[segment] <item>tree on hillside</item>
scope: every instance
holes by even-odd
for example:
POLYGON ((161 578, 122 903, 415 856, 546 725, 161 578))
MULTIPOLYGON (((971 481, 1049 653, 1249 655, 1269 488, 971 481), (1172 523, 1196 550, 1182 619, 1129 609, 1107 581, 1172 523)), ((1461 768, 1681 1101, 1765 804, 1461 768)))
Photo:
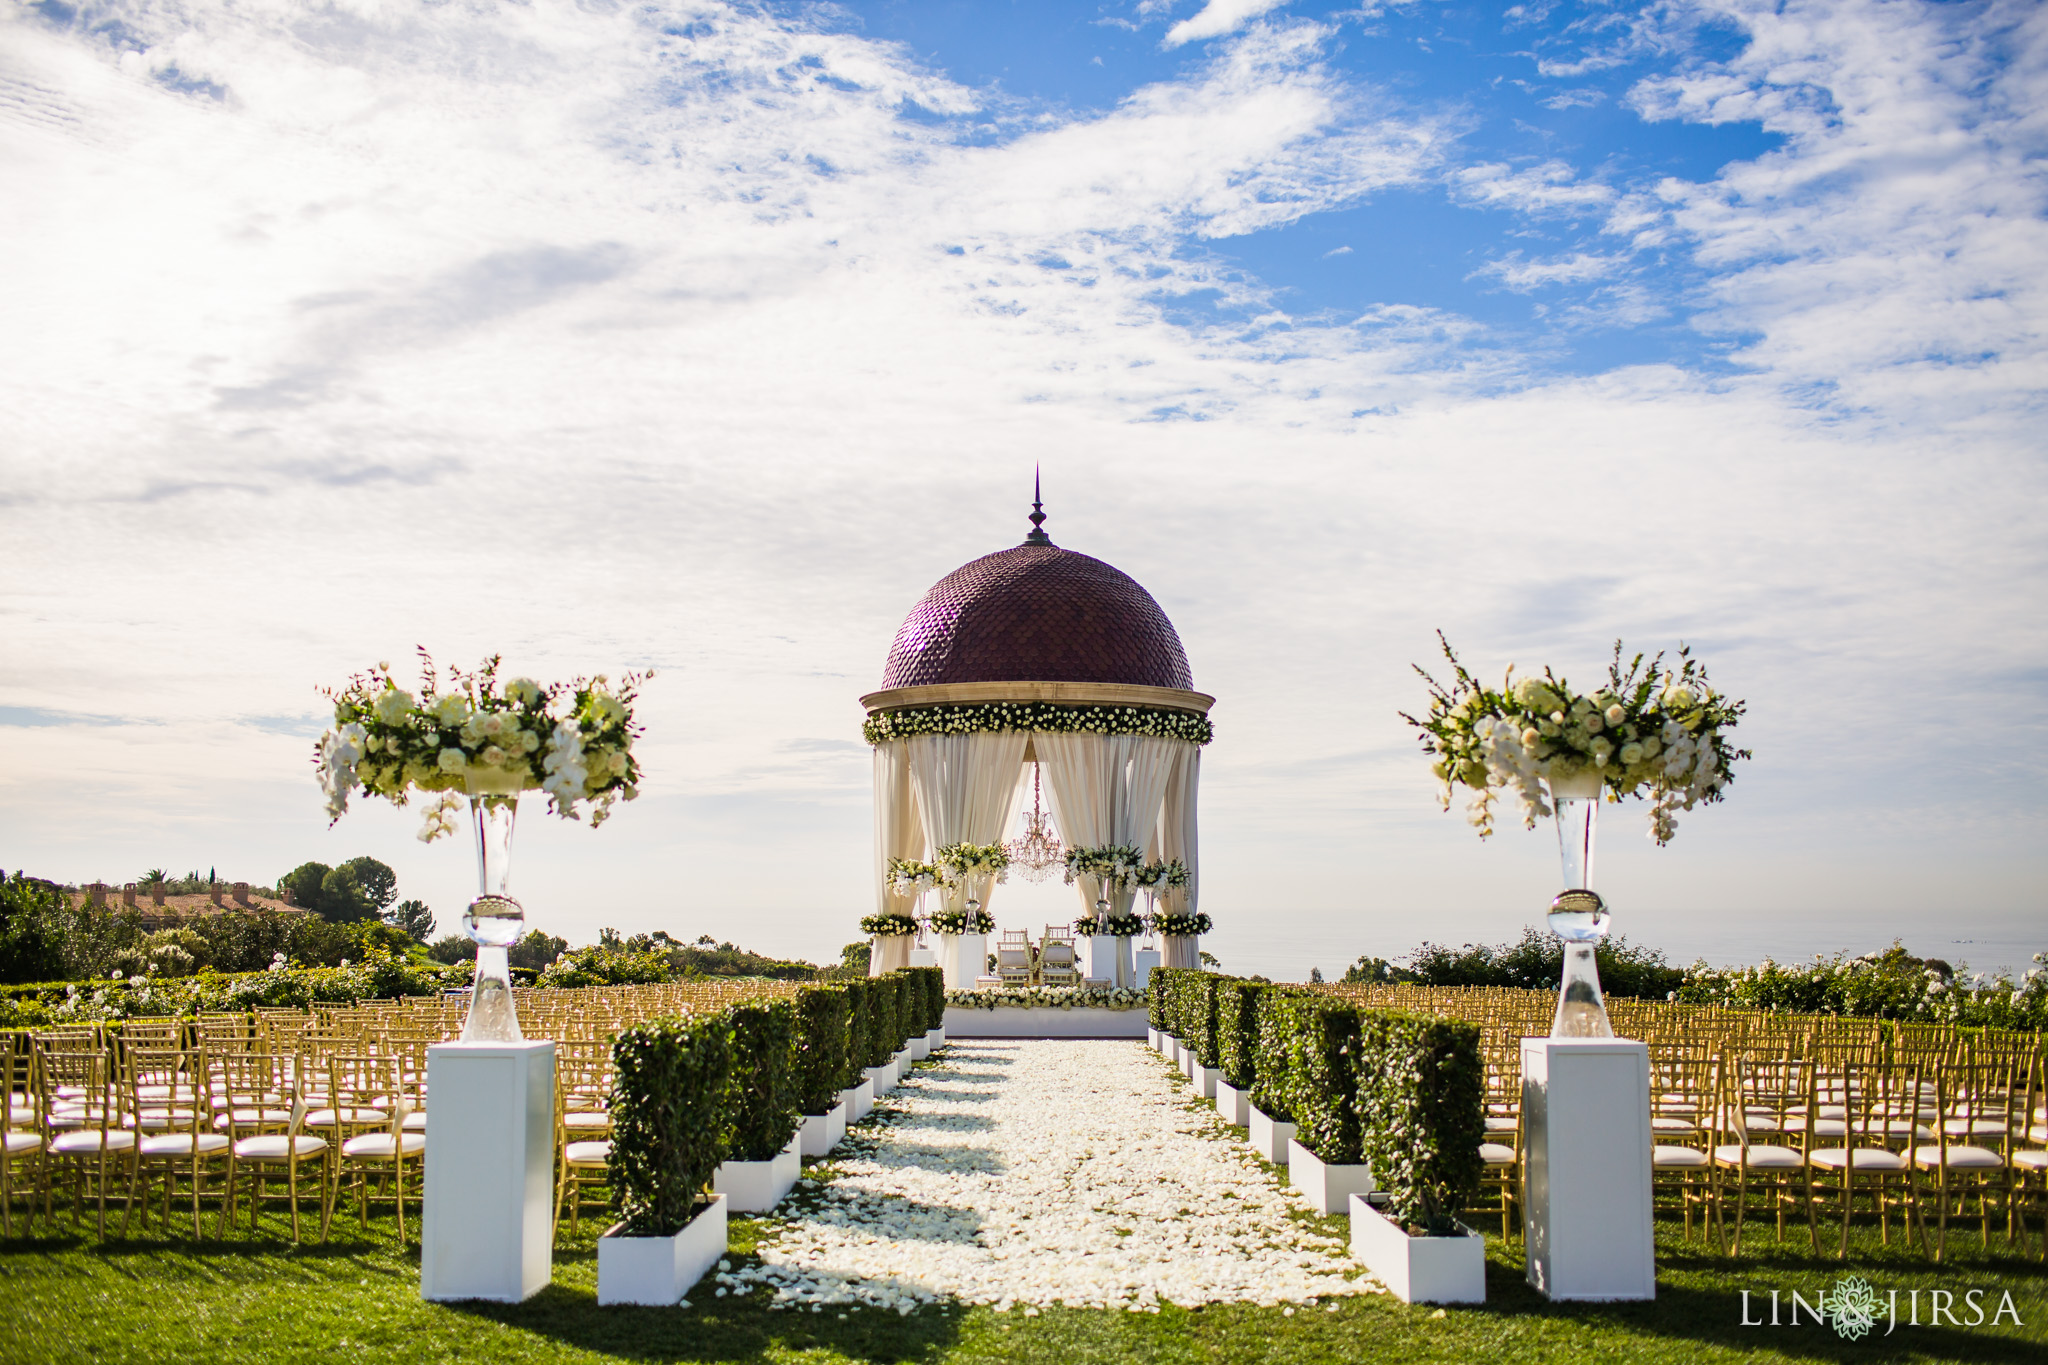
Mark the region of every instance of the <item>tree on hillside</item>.
POLYGON ((66 973, 61 944, 60 919, 67 909, 63 894, 48 885, 19 874, 0 880, 0 983, 13 984, 61 979, 66 973))
POLYGON ((424 902, 416 899, 409 899, 399 903, 384 914, 385 922, 402 931, 417 943, 427 943, 433 934, 436 924, 435 916, 424 902))
POLYGON ((552 964, 569 947, 566 939, 535 929, 530 931, 508 949, 507 958, 510 966, 539 971, 552 964))
POLYGON ((338 870, 346 869, 350 872, 374 916, 383 917, 397 899, 396 878, 394 870, 374 857, 360 856, 344 862, 338 870))
POLYGON ((278 880, 276 888, 280 896, 290 893, 287 898, 296 906, 317 910, 320 903, 323 881, 333 869, 319 862, 306 862, 278 880))
POLYGON ((451 965, 470 960, 474 956, 475 944, 464 935, 450 934, 434 940, 426 948, 428 958, 441 963, 451 965))

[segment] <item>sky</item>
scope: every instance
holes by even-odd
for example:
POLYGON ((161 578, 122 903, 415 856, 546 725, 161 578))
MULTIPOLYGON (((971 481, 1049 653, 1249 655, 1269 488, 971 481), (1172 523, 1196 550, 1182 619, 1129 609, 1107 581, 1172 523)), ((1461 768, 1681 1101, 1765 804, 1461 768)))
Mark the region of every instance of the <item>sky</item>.
MULTIPOLYGON (((1300 0, 888 0, 841 4, 0 1, 0 866, 76 882, 131 880, 152 865, 267 883, 303 861, 377 855, 452 928, 475 877, 461 844, 416 842, 417 814, 362 801, 330 829, 310 768, 327 684, 415 649, 546 678, 647 667, 643 796, 599 831, 527 812, 513 882, 534 924, 581 943, 606 925, 832 959, 872 902, 870 762, 858 726, 902 616, 947 571, 1021 539, 1037 469, 1055 541, 1132 573, 1174 620, 1217 723, 1202 786, 1203 906, 1224 965, 1288 978, 1434 942, 1511 940, 1556 890, 1555 838, 1509 825, 1485 844, 1444 811, 1402 711, 1420 709, 1440 629, 1484 677, 1516 665, 1593 679, 1612 649, 1692 649, 1749 709, 1735 785, 1658 850, 1635 804, 1604 812, 1597 878, 1622 932, 1683 962, 1907 946, 1994 967, 2048 948, 2043 499, 2048 283, 2048 7, 1904 0, 1329 5, 1300 0)), ((1058 884, 998 892, 998 921, 1036 926, 1072 917, 1058 884)))

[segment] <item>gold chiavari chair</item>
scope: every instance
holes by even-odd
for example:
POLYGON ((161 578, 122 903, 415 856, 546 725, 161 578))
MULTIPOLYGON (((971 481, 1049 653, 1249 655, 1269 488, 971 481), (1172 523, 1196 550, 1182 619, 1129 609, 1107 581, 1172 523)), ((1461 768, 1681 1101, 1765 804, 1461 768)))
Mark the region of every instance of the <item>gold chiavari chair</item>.
MULTIPOLYGON (((97 1201, 97 1233, 104 1239, 109 1181, 121 1176, 132 1195, 137 1137, 126 1091, 117 1084, 109 1051, 103 1045, 76 1046, 74 1037, 36 1038, 36 1065, 45 1085, 41 1115, 45 1151, 53 1167, 68 1169, 73 1181, 73 1227, 79 1226, 88 1184, 97 1201)), ((122 1231, 126 1236, 132 1199, 124 1198, 122 1231)))
MULTIPOLYGON (((332 1131, 339 1143, 336 1159, 334 1200, 353 1177, 361 1225, 367 1230, 373 1178, 379 1189, 389 1191, 401 1245, 406 1239, 405 1213, 408 1168, 422 1168, 426 1141, 424 1132, 407 1131, 405 1123, 411 1109, 399 1058, 389 1055, 335 1058, 330 1058, 330 1094, 336 1106, 353 1112, 356 1118, 332 1131), (365 1125, 363 1115, 380 1115, 380 1123, 365 1125)), ((412 1187, 419 1190, 422 1182, 415 1177, 412 1187)))
POLYGON ((0 1161, 0 1235, 13 1237, 13 1209, 19 1191, 27 1192, 26 1226, 32 1227, 38 1202, 48 1205, 45 1156, 45 1137, 39 1118, 42 1105, 33 1047, 26 1033, 0 1034, 0 1066, 4 1066, 6 1085, 5 1145, 4 1161, 0 1161))
POLYGON ((1714 1110, 1722 1090, 1719 1058, 1702 1048, 1665 1045, 1651 1050, 1652 1202, 1661 1194, 1678 1205, 1686 1238, 1691 1238, 1695 1213, 1699 1215, 1703 1238, 1713 1221, 1716 1186, 1714 1166, 1714 1110))
POLYGON ((1471 1211, 1475 1214, 1499 1215, 1503 1240, 1513 1236, 1521 1194, 1521 1132, 1519 1039, 1497 1030, 1483 1035, 1485 1079, 1484 1136, 1479 1148, 1482 1170, 1481 1198, 1471 1211))
POLYGON ((1943 1258, 1950 1215, 1966 1216, 1972 1196, 1977 1204, 1984 1247, 1988 1249, 1993 1204, 2008 1212, 2013 1172, 2004 1155, 2014 1121, 2013 1070, 2010 1062, 1981 1062, 1971 1059, 1950 1062, 1934 1076, 1937 1141, 1911 1147, 1910 1162, 1915 1180, 1914 1196, 1921 1239, 1925 1245, 1927 1205, 1933 1204, 1937 1222, 1932 1254, 1937 1263, 1943 1258))
POLYGON ((201 1237, 201 1201, 208 1196, 219 1199, 220 1213, 215 1236, 224 1235, 229 1215, 228 1191, 233 1171, 232 1141, 227 1134, 213 1130, 210 1120, 210 1072, 202 1049, 146 1049, 135 1046, 126 1057, 133 1097, 133 1121, 139 1136, 135 1174, 141 1185, 141 1208, 145 1228, 149 1217, 151 1182, 160 1178, 163 1188, 163 1216, 167 1226, 181 1179, 190 1198, 194 1239, 201 1237))
POLYGON ((214 1120, 233 1140, 234 1163, 228 1195, 231 1210, 247 1176, 251 1232, 257 1231, 262 1201, 289 1202, 293 1241, 300 1241, 300 1166, 316 1164, 322 1240, 326 1240, 332 1209, 328 1164, 332 1149, 326 1139, 303 1132, 307 1104, 302 1088, 299 1054, 254 1053, 222 1060, 229 1107, 214 1120), (265 1193, 265 1180, 282 1178, 287 1188, 284 1194, 265 1193))
POLYGON ((1725 1236, 1726 1209, 1732 1198, 1736 1220, 1729 1254, 1740 1254, 1740 1240, 1752 1190, 1761 1192, 1775 1217, 1778 1241, 1783 1240, 1787 1212, 1797 1210, 1806 1213, 1811 1246, 1817 1251, 1807 1164, 1810 1128, 1803 1119, 1812 1109, 1812 1063, 1789 1056, 1739 1057, 1723 1061, 1721 1099, 1715 1111, 1716 1140, 1714 1150, 1716 1228, 1725 1236))
POLYGON ((2024 1253, 2029 1235, 2029 1218, 2040 1218, 2040 1249, 2043 1259, 2048 1259, 2048 1055, 2038 1050, 2027 1059, 2028 1084, 2021 1110, 2026 1127, 2023 1136, 2017 1133, 2007 1153, 2012 1170, 2012 1214, 2008 1224, 2024 1253))
POLYGON ((1889 1245, 1890 1212, 1898 1210, 1902 1229, 1910 1229, 1914 1194, 1908 1153, 1916 1142, 1933 1134, 1921 1111, 1922 1082, 1919 1070, 1911 1064, 1896 1065, 1872 1061, 1840 1061, 1817 1066, 1814 1110, 1802 1120, 1813 1131, 1807 1159, 1814 1172, 1813 1192, 1816 1218, 1830 1202, 1839 1203, 1841 1228, 1838 1256, 1848 1256, 1849 1231, 1859 1189, 1868 1192, 1883 1244, 1889 1245))

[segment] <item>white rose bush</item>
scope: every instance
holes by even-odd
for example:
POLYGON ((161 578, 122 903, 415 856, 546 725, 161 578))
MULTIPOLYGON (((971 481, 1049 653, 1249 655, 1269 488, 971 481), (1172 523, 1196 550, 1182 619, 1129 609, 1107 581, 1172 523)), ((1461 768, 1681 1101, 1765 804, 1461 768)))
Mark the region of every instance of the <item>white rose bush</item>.
POLYGON ((427 842, 453 832, 465 795, 511 796, 529 790, 544 791, 556 815, 580 821, 582 803, 589 802, 591 825, 603 823, 616 801, 635 799, 641 772, 632 748, 642 729, 633 721, 633 702, 652 673, 629 673, 614 687, 603 674, 545 686, 524 676, 499 683, 500 656, 492 656, 474 673, 450 668, 444 681, 422 648, 422 681, 416 693, 400 686, 387 662, 354 677, 341 690, 321 689, 334 705, 335 725, 317 741, 315 763, 331 819, 339 820, 357 789, 404 807, 414 792, 431 795, 419 837, 427 842))
POLYGON ((1527 828, 1552 813, 1545 781, 1597 773, 1608 800, 1648 796, 1650 837, 1661 846, 1674 837, 1677 812, 1723 799, 1736 762, 1752 756, 1728 741, 1747 706, 1714 690, 1705 667, 1681 646, 1675 667, 1637 653, 1624 669, 1622 643, 1617 641, 1605 685, 1583 694, 1549 670, 1517 679, 1512 664, 1498 690, 1483 686, 1461 664, 1449 643, 1438 635, 1454 675, 1448 688, 1417 666, 1431 693, 1431 706, 1425 718, 1400 713, 1416 729, 1441 783, 1445 810, 1460 785, 1472 793, 1467 815, 1483 839, 1493 831, 1493 803, 1502 790, 1514 790, 1527 828))

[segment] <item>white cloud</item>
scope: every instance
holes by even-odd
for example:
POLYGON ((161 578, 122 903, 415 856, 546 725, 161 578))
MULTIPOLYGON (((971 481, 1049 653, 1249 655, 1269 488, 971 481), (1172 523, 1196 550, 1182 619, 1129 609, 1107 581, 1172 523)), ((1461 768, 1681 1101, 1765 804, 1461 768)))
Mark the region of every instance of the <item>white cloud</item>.
POLYGON ((1209 0, 1205 7, 1187 19, 1175 23, 1168 30, 1161 44, 1168 49, 1194 42, 1220 37, 1233 33, 1255 18, 1282 6, 1288 0, 1209 0))
POLYGON ((1562 258, 1547 260, 1528 260, 1519 252, 1514 252, 1503 258, 1488 262, 1470 274, 1467 278, 1496 280, 1511 291, 1524 292, 1556 284, 1581 284, 1609 277, 1624 262, 1621 257, 1577 252, 1562 258))
POLYGON ((1461 202, 1475 206, 1510 209, 1522 213, 1552 215, 1589 213, 1614 203, 1618 195, 1609 185, 1582 180, 1577 170, 1565 162, 1555 158, 1518 169, 1497 161, 1461 167, 1448 177, 1453 192, 1461 202))

